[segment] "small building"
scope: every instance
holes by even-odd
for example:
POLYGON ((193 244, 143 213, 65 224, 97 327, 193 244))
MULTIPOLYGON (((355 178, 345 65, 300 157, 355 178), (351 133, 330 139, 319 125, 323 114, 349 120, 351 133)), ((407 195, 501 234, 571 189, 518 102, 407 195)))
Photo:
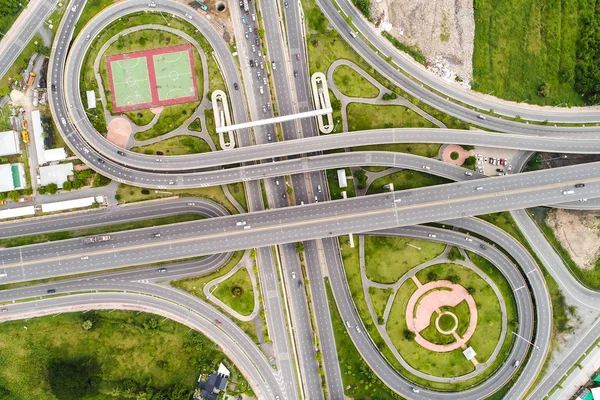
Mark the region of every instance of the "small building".
POLYGON ((33 142, 35 143, 35 147, 37 158, 38 165, 42 165, 46 163, 44 152, 44 138, 43 133, 44 133, 41 121, 41 115, 39 110, 35 110, 31 112, 31 131, 33 134, 33 142))
POLYGON ((88 90, 90 91, 86 91, 87 102, 88 106, 87 108, 90 109, 95 109, 96 107, 96 101, 97 103, 95 92, 94 90, 88 90))
POLYGON ((40 179, 40 183, 43 187, 51 183, 55 183, 59 188, 63 188, 63 183, 68 180, 68 177, 74 174, 73 171, 73 163, 68 163, 66 164, 61 164, 48 166, 39 168, 40 179))
POLYGON ((5 156, 17 154, 21 153, 19 137, 16 131, 10 130, 11 131, 0 132, 0 156, 5 156))
POLYGON ((341 188, 345 188, 347 187, 347 183, 346 170, 344 169, 338 169, 337 172, 339 187, 341 188))
POLYGON ((205 382, 199 382, 199 391, 195 391, 194 400, 216 400, 221 392, 226 389, 230 372, 221 362, 218 369, 215 373, 209 375, 205 382))
POLYGON ((84 198, 62 201, 58 202, 46 203, 42 204, 41 207, 43 213, 47 213, 74 209, 90 207, 96 203, 96 197, 88 197, 84 198))
POLYGON ((64 148, 56 148, 54 149, 49 149, 44 151, 44 157, 46 162, 48 163, 56 161, 60 161, 64 160, 68 157, 64 148))
POLYGON ((463 351, 463 354, 467 360, 472 360, 476 355, 476 353, 472 347, 469 347, 463 351))
POLYGON ((0 164, 0 192, 7 192, 24 188, 25 174, 23 164, 19 163, 17 164, 0 164))

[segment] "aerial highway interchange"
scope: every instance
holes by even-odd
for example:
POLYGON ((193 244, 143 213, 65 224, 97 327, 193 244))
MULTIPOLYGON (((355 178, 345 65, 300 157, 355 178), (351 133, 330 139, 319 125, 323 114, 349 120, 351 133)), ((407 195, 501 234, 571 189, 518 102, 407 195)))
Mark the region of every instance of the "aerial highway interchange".
MULTIPOLYGON (((200 214, 201 220, 111 233, 108 240, 90 244, 76 238, 0 249, 0 266, 5 284, 60 277, 65 279, 0 291, 0 301, 8 305, 0 318, 10 320, 80 310, 118 308, 155 313, 196 329, 218 344, 245 375, 259 399, 344 399, 344 390, 324 281, 325 273, 348 334, 366 364, 389 389, 403 397, 419 399, 479 399, 488 397, 512 383, 504 398, 543 399, 556 382, 534 386, 551 349, 552 305, 544 274, 535 258, 548 250, 535 228, 523 229, 532 222, 522 210, 538 206, 596 210, 600 205, 600 162, 520 173, 531 152, 600 154, 600 127, 586 125, 600 121, 600 112, 587 110, 578 114, 522 109, 454 88, 427 74, 372 31, 348 0, 337 3, 371 45, 355 35, 346 20, 329 0, 316 0, 337 33, 384 76, 410 94, 441 111, 487 130, 389 128, 320 135, 314 118, 235 131, 237 148, 191 155, 157 157, 120 148, 99 134, 87 117, 79 89, 84 58, 96 36, 113 22, 134 12, 161 12, 186 21, 206 38, 225 81, 232 119, 237 123, 267 118, 261 98, 263 87, 245 63, 252 45, 242 41, 246 25, 234 24, 235 35, 240 37, 236 58, 213 24, 184 4, 168 0, 136 0, 115 3, 96 15, 74 36, 76 25, 86 5, 86 0, 72 0, 57 30, 48 70, 49 104, 58 129, 68 146, 85 164, 118 182, 155 190, 196 188, 244 182, 248 212, 235 215, 209 199, 188 197, 87 212, 84 218, 69 213, 7 222, 0 225, 0 239, 73 230, 182 214, 200 214), (381 352, 371 338, 349 289, 337 238, 347 235, 405 237, 446 244, 477 254, 492 263, 506 279, 515 299, 518 325, 504 334, 517 336, 505 360, 485 381, 458 392, 439 390, 416 383, 397 370, 381 352), (230 317, 209 302, 159 282, 207 274, 226 264, 232 251, 255 249, 267 325, 274 349, 272 361, 230 317), (423 172, 455 181, 434 186, 331 200, 325 170, 362 166, 392 167, 423 172), (511 175, 492 177, 441 161, 410 154, 370 150, 334 152, 330 150, 397 143, 457 144, 519 150, 511 175), (532 245, 535 255, 504 231, 474 216, 509 211, 532 245), (302 241, 309 287, 299 290, 302 279, 289 279, 303 269, 295 246, 302 241), (111 272, 115 269, 202 256, 197 260, 173 262, 162 272, 151 266, 111 272), (278 180, 290 175, 291 205, 278 180), (398 69, 373 51, 372 45, 391 55, 398 69), (514 118, 478 117, 493 108, 495 113, 514 118), (321 352, 324 383, 315 358, 321 352), (94 272, 94 276, 64 277, 94 272), (279 132, 283 140, 271 141, 279 132), (318 334, 320 347, 313 344, 318 334)), ((314 110, 300 3, 286 1, 260 3, 269 59, 277 63, 269 78, 275 91, 269 99, 281 116, 314 110)), ((600 293, 586 288, 564 268, 554 252, 543 265, 582 306, 597 310, 600 293)), ((571 352, 576 361, 599 337, 592 329, 571 352)), ((230 1, 231 17, 238 22, 244 11, 230 1)), ((572 365, 560 366, 550 376, 562 376, 572 365)), ((36 19, 29 20, 32 29, 41 23, 36 19)))

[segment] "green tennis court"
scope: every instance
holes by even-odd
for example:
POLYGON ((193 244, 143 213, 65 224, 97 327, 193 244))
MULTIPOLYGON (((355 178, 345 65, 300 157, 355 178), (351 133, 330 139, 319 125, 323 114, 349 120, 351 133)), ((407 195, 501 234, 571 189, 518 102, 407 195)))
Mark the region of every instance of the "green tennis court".
POLYGON ((196 95, 195 80, 190 59, 190 52, 187 48, 186 50, 160 54, 153 54, 153 60, 155 69, 156 87, 159 101, 190 97, 196 95))
POLYGON ((134 58, 115 60, 110 61, 113 91, 115 102, 115 109, 139 104, 150 103, 152 100, 152 96, 148 70, 147 58, 144 56, 134 58))

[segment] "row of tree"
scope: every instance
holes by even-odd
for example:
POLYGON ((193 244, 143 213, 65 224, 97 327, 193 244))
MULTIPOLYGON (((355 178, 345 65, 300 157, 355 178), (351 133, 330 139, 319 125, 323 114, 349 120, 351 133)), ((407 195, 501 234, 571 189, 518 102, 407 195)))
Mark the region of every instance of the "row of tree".
POLYGON ((589 11, 580 16, 581 34, 577 46, 577 62, 575 70, 575 88, 582 96, 588 104, 596 104, 600 103, 600 2, 596 2, 595 9, 592 13, 589 11))

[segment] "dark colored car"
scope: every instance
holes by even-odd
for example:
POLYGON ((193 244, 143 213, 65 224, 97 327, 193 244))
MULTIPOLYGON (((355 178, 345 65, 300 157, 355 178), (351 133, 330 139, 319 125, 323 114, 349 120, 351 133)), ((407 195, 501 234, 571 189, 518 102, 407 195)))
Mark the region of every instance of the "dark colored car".
POLYGON ((257 34, 258 34, 258 29, 256 28, 254 28, 254 33, 257 34))
POLYGON ((575 188, 580 188, 585 187, 585 184, 581 183, 577 183, 579 184, 575 184, 575 188))
POLYGON ((297 52, 296 54, 296 60, 299 61, 300 61, 300 56, 297 52))
POLYGON ((260 41, 258 37, 256 37, 255 40, 255 45, 258 46, 260 45, 260 41))
POLYGON ((480 248, 484 250, 488 248, 483 244, 478 245, 480 246, 480 248))
POLYGON ((161 151, 157 151, 156 154, 159 155, 163 155, 165 154, 161 151))
POLYGON ((250 65, 250 67, 254 67, 254 60, 250 59, 249 63, 250 65))
POLYGON ((122 151, 117 151, 117 154, 123 156, 127 155, 122 151))
POLYGON ((51 90, 54 92, 56 92, 56 85, 54 84, 51 85, 51 90))
POLYGON ((294 71, 294 77, 297 77, 298 75, 298 73, 295 69, 294 71))
POLYGON ((105 160, 101 158, 97 158, 97 160, 99 163, 103 163, 104 165, 105 161, 105 160))
POLYGON ((235 90, 238 90, 239 87, 237 83, 233 83, 235 84, 233 85, 235 90))
POLYGON ((54 289, 48 289, 47 292, 48 294, 52 294, 56 292, 56 290, 54 289))

